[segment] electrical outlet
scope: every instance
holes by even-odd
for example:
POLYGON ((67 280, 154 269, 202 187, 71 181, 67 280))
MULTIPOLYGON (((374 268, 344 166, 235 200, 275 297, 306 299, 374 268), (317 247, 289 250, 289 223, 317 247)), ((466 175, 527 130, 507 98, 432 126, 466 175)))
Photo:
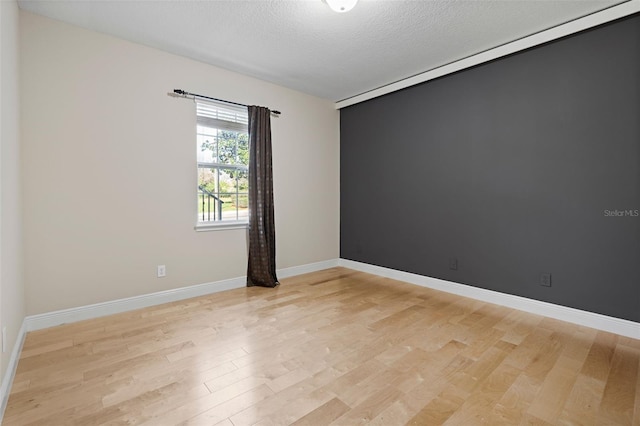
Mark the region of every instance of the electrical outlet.
POLYGON ((551 273, 542 273, 540 277, 540 285, 542 286, 551 287, 552 283, 552 277, 551 273))
POLYGON ((164 265, 158 265, 157 268, 157 276, 158 278, 165 277, 166 275, 166 266, 164 265))
POLYGON ((449 259, 449 269, 452 270, 458 270, 458 262, 457 258, 454 257, 449 259))

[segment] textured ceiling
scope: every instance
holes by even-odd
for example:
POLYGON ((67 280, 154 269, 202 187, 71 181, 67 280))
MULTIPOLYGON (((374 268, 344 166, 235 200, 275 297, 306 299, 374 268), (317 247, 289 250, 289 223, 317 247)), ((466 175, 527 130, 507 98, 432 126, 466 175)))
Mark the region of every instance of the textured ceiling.
POLYGON ((334 101, 339 101, 529 35, 624 2, 620 0, 412 0, 361 0, 351 12, 340 14, 334 12, 320 0, 226 0, 200 1, 178 0, 119 0, 115 1, 93 0, 72 1, 64 0, 19 0, 21 9, 211 64, 334 101))

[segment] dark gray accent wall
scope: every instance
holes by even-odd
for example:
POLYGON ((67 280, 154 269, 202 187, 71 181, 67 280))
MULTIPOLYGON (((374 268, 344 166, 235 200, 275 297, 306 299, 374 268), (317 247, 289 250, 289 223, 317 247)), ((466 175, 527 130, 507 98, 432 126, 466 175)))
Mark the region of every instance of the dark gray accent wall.
POLYGON ((640 14, 627 18, 341 110, 341 257, 634 321, 640 321, 640 81, 640 14), (551 273, 551 287, 540 286, 542 274, 551 273), (458 260, 457 270, 449 269, 452 257, 458 260))

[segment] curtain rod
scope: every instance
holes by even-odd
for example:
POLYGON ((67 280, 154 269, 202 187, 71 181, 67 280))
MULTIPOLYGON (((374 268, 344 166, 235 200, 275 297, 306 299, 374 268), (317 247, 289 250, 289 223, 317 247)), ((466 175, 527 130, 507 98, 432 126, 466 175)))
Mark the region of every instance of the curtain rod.
MULTIPOLYGON (((199 98, 211 100, 239 106, 248 107, 248 105, 244 104, 211 97, 192 93, 179 89, 174 89, 173 91, 175 94, 183 96, 183 97, 192 96, 195 98, 199 98)), ((270 112, 276 115, 280 115, 282 112, 275 110, 270 110, 270 112)))

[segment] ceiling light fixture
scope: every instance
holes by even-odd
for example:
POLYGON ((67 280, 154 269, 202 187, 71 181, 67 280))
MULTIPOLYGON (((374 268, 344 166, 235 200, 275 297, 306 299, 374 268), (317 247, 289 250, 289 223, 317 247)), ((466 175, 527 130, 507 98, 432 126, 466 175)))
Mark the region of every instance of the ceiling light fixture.
POLYGON ((325 1, 333 11, 340 13, 347 12, 354 8, 358 0, 325 0, 325 1))

